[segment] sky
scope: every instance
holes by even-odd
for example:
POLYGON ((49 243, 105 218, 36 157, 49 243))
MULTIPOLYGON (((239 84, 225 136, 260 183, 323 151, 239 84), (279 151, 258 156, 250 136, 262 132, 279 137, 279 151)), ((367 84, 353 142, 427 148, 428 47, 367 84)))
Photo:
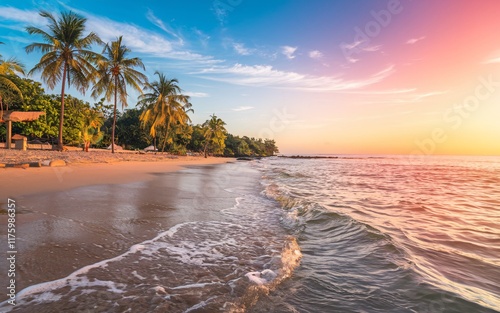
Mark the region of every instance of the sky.
MULTIPOLYGON (((191 116, 194 123, 203 123, 213 113, 227 122, 226 130, 235 135, 274 139, 283 154, 394 154, 421 155, 448 154, 500 155, 500 1, 413 0, 272 0, 146 0, 142 1, 118 0, 97 1, 3 0, 0 4, 0 53, 5 57, 15 56, 30 69, 40 60, 39 53, 25 54, 24 46, 42 39, 26 34, 25 26, 45 27, 47 21, 37 14, 42 9, 58 14, 62 11, 74 11, 87 19, 87 30, 95 32, 107 43, 120 35, 132 54, 143 60, 148 78, 153 81, 157 70, 171 78, 177 78, 184 93, 190 95, 195 113, 191 116)), ((70 89, 70 94, 94 103, 88 92, 84 95, 70 89)), ((129 91, 129 108, 134 107, 139 94, 129 91)), ((59 93, 61 89, 57 88, 46 92, 59 93)))

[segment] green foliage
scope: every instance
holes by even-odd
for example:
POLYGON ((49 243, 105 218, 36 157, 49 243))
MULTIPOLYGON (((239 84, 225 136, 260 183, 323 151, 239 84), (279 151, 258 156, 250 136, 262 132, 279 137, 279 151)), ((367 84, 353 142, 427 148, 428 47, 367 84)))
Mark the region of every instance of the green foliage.
MULTIPOLYGON (((139 58, 128 58, 128 54, 132 51, 122 44, 122 36, 119 36, 116 40, 110 43, 106 44, 103 51, 103 55, 98 58, 96 75, 98 79, 92 90, 92 94, 94 99, 103 94, 109 102, 113 98, 114 103, 113 112, 113 121, 111 129, 111 142, 115 143, 115 136, 117 113, 117 101, 119 100, 122 105, 122 109, 127 106, 127 95, 126 87, 129 86, 142 93, 141 86, 147 81, 147 77, 133 68, 138 67, 146 70, 142 62, 139 58)), ((113 154, 115 145, 113 144, 112 149, 113 154)))
POLYGON ((135 109, 129 109, 119 116, 116 123, 116 135, 118 144, 126 149, 143 149, 151 144, 151 140, 146 130, 141 127, 139 118, 142 112, 143 111, 133 108, 135 109))
POLYGON ((6 60, 0 54, 0 109, 3 110, 3 98, 8 94, 14 93, 17 97, 22 98, 22 93, 18 86, 12 79, 16 77, 18 73, 20 74, 24 74, 24 65, 18 61, 14 57, 6 60))
POLYGON ((38 51, 43 53, 43 55, 38 63, 30 70, 29 74, 40 72, 43 81, 48 85, 50 89, 54 89, 57 84, 61 81, 61 101, 59 118, 60 122, 58 136, 58 149, 63 150, 63 137, 70 137, 70 143, 74 143, 75 136, 75 132, 71 130, 63 132, 64 125, 69 123, 63 123, 65 116, 65 86, 67 81, 68 86, 72 85, 79 91, 83 93, 94 80, 96 74, 95 63, 101 56, 89 49, 95 44, 101 44, 102 42, 98 35, 92 32, 84 36, 86 19, 72 12, 62 12, 57 19, 49 11, 40 11, 40 16, 46 18, 48 31, 36 27, 30 26, 25 29, 31 35, 38 35, 45 41, 41 43, 34 42, 25 48, 27 53, 38 51))
POLYGON ((191 140, 192 136, 194 130, 192 125, 187 125, 177 124, 172 127, 172 142, 170 150, 171 153, 179 155, 187 155, 187 147, 191 140))
POLYGON ((244 156, 271 156, 279 152, 274 140, 265 139, 264 141, 261 139, 250 138, 246 136, 241 137, 228 134, 226 141, 226 148, 224 152, 224 156, 237 156, 235 157, 244 156))
POLYGON ((102 140, 103 136, 100 129, 103 123, 103 118, 102 114, 98 109, 94 108, 86 108, 83 113, 84 113, 83 117, 81 133, 80 134, 82 142, 84 146, 83 150, 87 152, 91 144, 95 144, 102 140))
POLYGON ((187 145, 187 149, 191 151, 198 152, 202 152, 204 147, 203 142, 204 144, 204 140, 203 129, 201 125, 194 125, 196 126, 192 126, 192 132, 190 141, 187 145))
POLYGON ((16 84, 24 96, 23 99, 11 93, 4 98, 4 101, 9 110, 24 111, 42 111, 46 113, 37 120, 31 122, 13 123, 13 133, 19 133, 34 138, 44 138, 49 139, 55 137, 57 133, 60 103, 58 103, 50 95, 46 95, 40 83, 26 78, 12 77, 12 81, 16 84))
POLYGON ((225 140, 227 136, 227 131, 225 128, 226 123, 222 119, 218 118, 214 113, 209 121, 208 119, 203 125, 203 133, 205 141, 204 152, 206 158, 209 152, 215 154, 223 154, 225 147, 225 140))
POLYGON ((162 148, 163 152, 167 144, 172 144, 174 140, 175 135, 169 131, 177 125, 184 126, 191 120, 187 113, 192 111, 188 96, 183 95, 177 79, 168 79, 164 74, 157 71, 155 74, 158 75, 158 81, 146 84, 144 90, 149 91, 139 97, 139 103, 144 110, 140 117, 143 128, 149 128, 150 135, 154 138, 159 134, 161 138, 162 148))

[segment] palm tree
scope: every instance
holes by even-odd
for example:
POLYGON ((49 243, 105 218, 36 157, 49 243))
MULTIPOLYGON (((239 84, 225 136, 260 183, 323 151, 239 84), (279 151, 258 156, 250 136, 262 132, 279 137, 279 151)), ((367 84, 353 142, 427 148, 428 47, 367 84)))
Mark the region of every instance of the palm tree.
POLYGON ((143 63, 139 58, 128 58, 127 56, 131 50, 122 44, 122 35, 114 41, 105 45, 102 58, 98 62, 98 79, 93 88, 92 96, 96 98, 100 95, 104 93, 106 100, 109 101, 114 97, 114 106, 112 132, 111 141, 112 152, 114 154, 115 140, 116 115, 118 96, 123 108, 127 106, 127 96, 126 85, 130 86, 142 94, 141 85, 147 82, 147 77, 140 72, 134 69, 134 67, 139 67, 145 70, 143 63))
POLYGON ((91 143, 92 144, 95 144, 102 140, 103 136, 101 132, 100 133, 100 128, 103 124, 103 118, 102 113, 95 109, 89 108, 85 110, 84 115, 83 123, 81 133, 82 140, 84 144, 83 150, 87 153, 91 143))
MULTIPOLYGON (((22 93, 16 84, 11 80, 10 76, 18 74, 24 74, 24 65, 22 64, 14 58, 10 58, 6 60, 0 54, 0 86, 10 90, 18 94, 22 98, 22 93)), ((0 89, 0 119, 2 118, 3 112, 3 93, 0 89)), ((1 41, 0 44, 4 44, 1 41)))
POLYGON ((63 133, 64 107, 66 80, 69 86, 73 85, 79 92, 84 93, 94 78, 95 72, 94 62, 99 58, 99 54, 89 50, 93 44, 101 44, 102 42, 98 35, 92 32, 84 36, 86 19, 72 12, 62 12, 57 20, 51 13, 44 11, 40 11, 40 15, 48 20, 48 32, 35 27, 27 27, 26 30, 31 35, 40 35, 45 43, 32 43, 25 48, 28 54, 36 50, 44 53, 40 60, 29 73, 41 72, 41 76, 44 82, 52 89, 61 81, 61 104, 59 126, 58 149, 63 150, 63 133))
POLYGON ((189 96, 181 94, 182 90, 178 85, 178 79, 167 79, 165 75, 157 71, 155 73, 158 77, 158 81, 146 84, 144 89, 151 92, 140 95, 139 103, 143 105, 144 110, 140 117, 143 128, 150 127, 150 135, 155 139, 157 130, 164 128, 165 133, 162 150, 163 151, 167 142, 171 126, 177 124, 184 125, 191 120, 186 113, 193 112, 192 105, 189 101, 189 96))
POLYGON ((220 152, 224 150, 225 146, 225 140, 227 136, 227 131, 224 126, 227 124, 223 120, 218 118, 215 114, 211 115, 211 119, 206 121, 203 125, 205 142, 204 153, 205 158, 207 158, 207 149, 209 144, 216 147, 216 151, 220 152))

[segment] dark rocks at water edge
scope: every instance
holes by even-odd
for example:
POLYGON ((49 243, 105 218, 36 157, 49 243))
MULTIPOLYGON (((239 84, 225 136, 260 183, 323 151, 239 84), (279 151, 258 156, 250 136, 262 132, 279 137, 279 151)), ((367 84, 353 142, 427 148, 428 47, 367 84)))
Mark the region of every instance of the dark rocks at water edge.
POLYGON ((246 161, 259 160, 262 158, 260 157, 238 157, 237 160, 242 161, 246 161))
POLYGON ((340 157, 334 156, 304 156, 300 155, 290 156, 286 156, 280 155, 282 156, 277 156, 282 158, 299 159, 337 159, 340 157))

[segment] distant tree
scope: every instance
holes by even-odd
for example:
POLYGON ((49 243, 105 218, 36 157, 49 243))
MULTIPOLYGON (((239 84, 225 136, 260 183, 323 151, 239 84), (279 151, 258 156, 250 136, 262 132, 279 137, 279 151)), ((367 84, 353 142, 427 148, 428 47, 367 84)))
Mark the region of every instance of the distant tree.
POLYGON ((11 110, 24 111, 42 111, 46 113, 35 121, 22 123, 13 123, 13 132, 22 134, 30 137, 51 139, 56 137, 58 133, 59 109, 60 103, 57 103, 58 99, 46 94, 40 83, 26 78, 12 77, 13 82, 17 85, 23 95, 23 99, 20 99, 17 94, 7 93, 4 101, 8 103, 11 110))
POLYGON ((118 144, 122 145, 128 149, 143 149, 150 144, 150 138, 147 131, 141 127, 140 116, 143 111, 135 108, 133 109, 128 109, 122 114, 117 118, 116 127, 116 133, 118 144))
POLYGON ((114 100, 113 120, 111 138, 112 146, 112 153, 114 153, 115 141, 116 115, 118 96, 123 108, 127 106, 127 99, 128 95, 126 89, 127 85, 142 93, 142 86, 147 80, 146 76, 133 68, 139 67, 145 70, 143 63, 139 58, 128 58, 128 54, 132 51, 122 43, 122 35, 114 41, 105 45, 102 56, 97 63, 98 67, 97 75, 98 79, 93 88, 92 95, 96 98, 103 94, 109 102, 113 96, 114 100))
POLYGON ((275 140, 266 139, 264 142, 264 147, 265 155, 268 156, 272 156, 276 153, 279 153, 279 150, 276 144, 275 140))
POLYGON ((172 145, 169 151, 174 154, 181 155, 185 155, 187 152, 187 146, 190 142, 192 137, 193 131, 193 126, 186 124, 183 125, 179 124, 175 124, 172 128, 172 145))
POLYGON ((204 140, 205 142, 203 129, 201 125, 196 125, 192 127, 192 132, 190 141, 187 146, 187 149, 196 152, 202 152, 204 147, 204 140))
POLYGON ((81 137, 83 144, 83 151, 87 152, 91 144, 95 144, 104 138, 102 132, 101 134, 100 128, 103 123, 103 117, 101 112, 94 108, 87 108, 84 112, 84 116, 83 120, 81 133, 81 137))
POLYGON ((226 123, 222 119, 218 118, 214 113, 209 121, 208 119, 203 125, 205 142, 204 151, 204 155, 206 159, 208 151, 209 146, 214 153, 223 153, 225 146, 225 141, 227 132, 225 128, 226 123))
MULTIPOLYGON (((91 107, 89 103, 72 96, 66 94, 65 105, 65 113, 64 122, 63 137, 65 141, 68 145, 72 145, 77 146, 81 144, 81 132, 84 121, 86 117, 85 115, 88 109, 91 107)), ((52 96, 56 104, 59 105, 60 101, 59 96, 52 96)))
POLYGON ((237 149, 238 155, 247 156, 251 155, 252 153, 249 146, 246 142, 247 141, 241 140, 239 144, 237 149))
POLYGON ((59 151, 63 149, 63 127, 64 123, 65 97, 66 80, 69 86, 72 84, 79 91, 84 93, 94 78, 95 72, 94 62, 99 59, 99 55, 89 49, 94 44, 101 44, 102 42, 98 35, 92 32, 84 36, 86 19, 72 12, 62 12, 58 20, 50 13, 42 10, 39 14, 48 20, 49 33, 43 30, 32 26, 25 28, 30 35, 40 35, 45 43, 32 43, 26 47, 26 52, 30 53, 36 50, 44 53, 40 60, 29 73, 41 72, 42 79, 52 90, 61 81, 61 99, 59 126, 58 147, 59 151))

